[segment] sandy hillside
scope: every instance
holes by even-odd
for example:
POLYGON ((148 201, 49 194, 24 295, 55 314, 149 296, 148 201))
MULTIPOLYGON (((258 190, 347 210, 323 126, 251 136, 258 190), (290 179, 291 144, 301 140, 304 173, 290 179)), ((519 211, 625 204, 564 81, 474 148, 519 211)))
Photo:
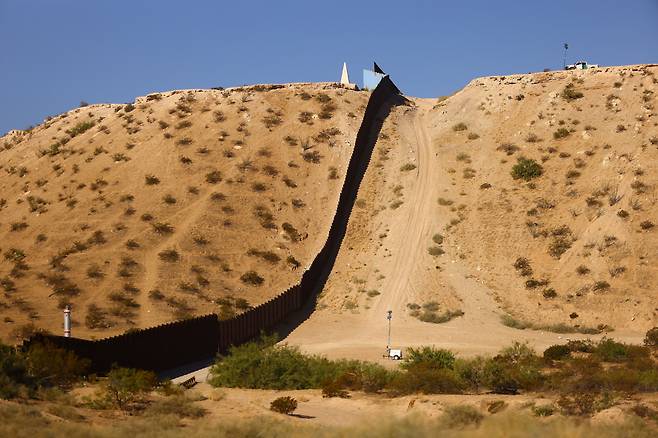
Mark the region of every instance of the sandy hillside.
POLYGON ((13 131, 0 139, 0 296, 1 337, 12 342, 34 326, 60 333, 63 305, 73 304, 76 337, 101 337, 135 327, 145 327, 188 316, 216 312, 228 316, 265 301, 297 282, 325 241, 368 94, 339 88, 332 84, 296 84, 283 86, 260 86, 223 90, 187 90, 147 95, 128 105, 103 104, 86 106, 52 118, 29 131, 13 131))
POLYGON ((402 347, 429 343, 442 345, 467 354, 493 352, 515 340, 528 340, 540 348, 559 342, 561 338, 582 335, 554 333, 569 331, 603 334, 612 330, 612 337, 638 342, 647 329, 657 324, 658 299, 655 282, 658 277, 658 122, 655 113, 658 102, 658 66, 628 66, 585 71, 553 72, 476 79, 455 95, 437 100, 414 99, 412 107, 400 107, 387 119, 361 190, 341 253, 320 301, 321 309, 286 340, 310 351, 372 359, 379 358, 386 344, 386 310, 393 310, 393 343, 402 347), (542 174, 527 181, 513 178, 511 170, 521 156, 540 164, 542 174), (531 325, 538 330, 511 328, 500 323, 504 315, 508 325, 531 325))

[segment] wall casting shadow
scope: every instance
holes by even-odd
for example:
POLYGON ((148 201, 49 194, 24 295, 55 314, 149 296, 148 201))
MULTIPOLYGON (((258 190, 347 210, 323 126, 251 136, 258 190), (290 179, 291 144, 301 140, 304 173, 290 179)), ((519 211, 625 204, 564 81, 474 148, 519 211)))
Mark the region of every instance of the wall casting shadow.
POLYGON ((393 107, 407 102, 389 77, 385 76, 370 96, 357 136, 344 181, 336 211, 326 242, 299 283, 264 303, 228 320, 221 320, 214 314, 178 321, 99 340, 89 340, 45 334, 38 334, 24 342, 22 348, 26 349, 37 343, 49 343, 73 352, 91 361, 91 372, 105 373, 113 366, 137 368, 152 370, 170 377, 186 374, 209 364, 218 353, 226 353, 232 345, 239 345, 258 337, 263 332, 277 332, 280 337, 286 337, 312 314, 315 308, 318 296, 324 287, 333 267, 347 230, 347 225, 383 123, 393 107))

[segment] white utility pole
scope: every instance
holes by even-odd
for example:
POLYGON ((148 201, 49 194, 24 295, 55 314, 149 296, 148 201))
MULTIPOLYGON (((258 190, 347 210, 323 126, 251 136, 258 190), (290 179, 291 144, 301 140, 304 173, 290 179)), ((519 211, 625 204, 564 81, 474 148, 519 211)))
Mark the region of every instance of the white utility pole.
POLYGON ((388 312, 387 310, 388 329, 388 335, 387 350, 389 350, 391 345, 391 326, 392 314, 392 310, 389 310, 388 312))

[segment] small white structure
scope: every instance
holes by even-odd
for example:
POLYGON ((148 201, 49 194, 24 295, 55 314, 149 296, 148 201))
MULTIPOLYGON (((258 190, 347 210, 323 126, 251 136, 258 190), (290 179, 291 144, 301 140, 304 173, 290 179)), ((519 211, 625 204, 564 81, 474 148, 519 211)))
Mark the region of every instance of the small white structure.
POLYGON ((387 356, 389 359, 396 360, 401 360, 402 358, 402 350, 400 349, 390 349, 389 347, 387 356))
POLYGON ((344 62, 343 64, 340 82, 341 85, 347 88, 355 89, 356 85, 350 82, 349 78, 348 69, 346 63, 344 62))
POLYGON ((344 62, 343 64, 340 82, 340 84, 344 85, 348 85, 350 84, 348 71, 346 63, 344 62))
POLYGON ((568 65, 564 68, 567 70, 583 70, 595 68, 597 68, 600 66, 597 64, 589 64, 585 61, 579 61, 574 64, 568 65))
POLYGON ((71 335, 71 309, 69 305, 67 305, 64 310, 64 337, 70 337, 71 335))

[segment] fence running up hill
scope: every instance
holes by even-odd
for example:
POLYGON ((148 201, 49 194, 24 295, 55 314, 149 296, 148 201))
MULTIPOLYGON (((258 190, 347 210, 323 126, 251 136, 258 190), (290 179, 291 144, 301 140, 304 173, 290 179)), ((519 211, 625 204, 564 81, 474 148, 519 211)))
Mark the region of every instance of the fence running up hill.
POLYGON ((334 218, 325 244, 299 283, 266 302, 228 320, 221 320, 214 314, 178 321, 99 340, 87 340, 39 333, 23 343, 23 349, 35 343, 47 342, 74 352, 79 356, 90 359, 93 372, 104 373, 113 365, 159 371, 167 370, 214 357, 218 353, 226 352, 230 346, 240 344, 255 338, 263 331, 270 331, 278 325, 285 330, 298 325, 312 312, 317 294, 321 291, 332 268, 346 232, 348 221, 382 124, 392 107, 405 101, 398 89, 387 75, 371 94, 359 129, 334 218))

